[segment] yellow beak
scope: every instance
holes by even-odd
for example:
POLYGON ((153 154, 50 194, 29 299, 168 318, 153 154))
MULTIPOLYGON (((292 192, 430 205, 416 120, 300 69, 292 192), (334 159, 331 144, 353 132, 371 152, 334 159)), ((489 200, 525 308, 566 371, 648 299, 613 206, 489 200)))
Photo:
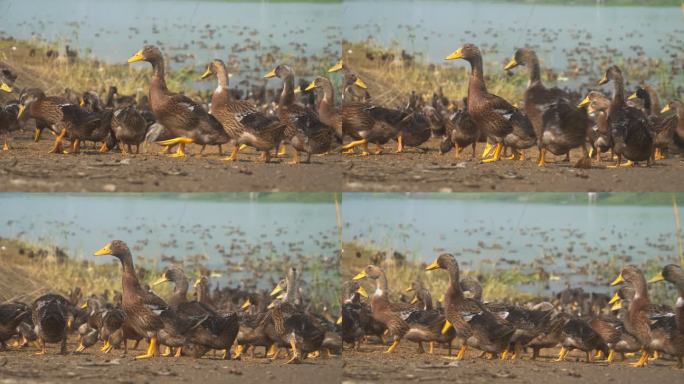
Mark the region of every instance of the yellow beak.
POLYGON ((363 89, 367 89, 368 88, 366 84, 359 78, 357 76, 357 78, 353 84, 363 89))
POLYGON ((409 292, 413 291, 413 289, 410 285, 409 287, 405 289, 405 292, 409 292))
POLYGON ((598 85, 603 85, 605 84, 610 80, 604 75, 602 79, 598 82, 598 85))
POLYGON ((340 60, 339 62, 327 70, 330 73, 336 72, 342 70, 344 65, 343 60, 340 60))
POLYGON ((613 304, 621 300, 617 292, 616 292, 608 303, 609 304, 613 304))
POLYGON ((141 49, 128 59, 127 62, 130 63, 136 62, 144 60, 143 51, 142 49, 141 49))
POLYGON ((662 108, 661 113, 666 113, 670 111, 671 109, 669 104, 667 105, 665 105, 663 109, 662 108))
POLYGON ((265 75, 264 74, 264 78, 268 79, 271 78, 276 77, 276 69, 273 69, 265 75))
POLYGON ((358 274, 353 277, 353 280, 359 280, 365 278, 367 276, 364 269, 364 271, 359 272, 358 274))
POLYGON ((200 76, 200 80, 206 79, 207 78, 212 75, 211 66, 212 65, 208 65, 208 66, 204 73, 200 76))
POLYGON ((83 303, 80 307, 81 309, 85 309, 88 308, 88 303, 87 302, 83 303))
POLYGON ((418 301, 417 297, 414 297, 412 301, 411 300, 410 304, 414 304, 418 302, 418 301))
POLYGON ((271 309, 275 307, 275 301, 271 302, 267 307, 267 309, 271 309))
POLYGON ((201 278, 199 278, 193 283, 193 287, 196 288, 201 284, 201 278))
POLYGON ((659 272, 659 273, 649 280, 648 283, 654 283, 658 282, 663 281, 665 280, 663 274, 662 276, 662 272, 659 272))
POLYGON ((336 325, 340 325, 342 322, 342 316, 339 316, 337 320, 336 321, 336 325))
POLYGON ((462 48, 460 48, 458 49, 445 58, 445 60, 455 60, 463 58, 462 48))
POLYGON ((243 305, 241 307, 242 310, 247 310, 252 304, 249 298, 243 303, 243 305))
POLYGON ((314 79, 305 89, 305 91, 310 91, 316 88, 317 88, 316 82, 314 79))
POLYGON ((153 285, 151 286, 156 286, 163 283, 170 281, 166 276, 162 276, 151 284, 153 285))
POLYGON ((12 88, 10 86, 3 82, 0 82, 0 90, 8 93, 12 92, 12 88))
POLYGON ((19 109, 17 117, 17 120, 20 120, 22 117, 26 109, 26 108, 22 103, 20 106, 19 104, 19 109))
POLYGON ((441 334, 445 334, 451 327, 451 323, 447 320, 445 320, 445 323, 441 331, 441 334))
POLYGON ((429 265, 424 269, 427 270, 432 270, 439 269, 440 267, 437 262, 437 260, 435 260, 429 265))
POLYGON ((611 311, 613 311, 621 309, 622 307, 621 301, 619 301, 615 303, 611 306, 611 311))
POLYGON ((518 64, 514 56, 508 63, 508 64, 505 65, 504 70, 509 70, 514 68, 518 66, 518 64))
POLYGON ((356 294, 357 293, 363 297, 366 298, 368 297, 368 295, 364 287, 362 286, 361 286, 356 290, 356 294))
POLYGON ((82 109, 85 105, 85 100, 81 98, 79 104, 79 105, 82 109))
POLYGON ((99 250, 94 253, 94 256, 110 255, 111 253, 110 244, 107 244, 99 250))
POLYGON ((270 296, 274 296, 283 291, 283 288, 279 285, 278 285, 271 291, 270 296))
POLYGON ((623 276, 620 274, 611 284, 611 286, 614 286, 624 282, 623 276))
POLYGON ((589 104, 590 102, 589 96, 585 97, 577 106, 579 108, 583 107, 589 104))
POLYGON ((629 96, 628 99, 629 100, 634 100, 638 98, 636 97, 638 97, 636 92, 635 92, 629 96))

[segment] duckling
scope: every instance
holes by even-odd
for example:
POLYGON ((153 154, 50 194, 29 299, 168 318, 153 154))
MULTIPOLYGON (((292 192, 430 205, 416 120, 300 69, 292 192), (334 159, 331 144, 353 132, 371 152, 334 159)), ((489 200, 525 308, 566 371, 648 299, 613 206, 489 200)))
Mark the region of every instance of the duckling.
POLYGON ((268 162, 270 158, 270 151, 280 143, 286 126, 277 118, 266 114, 258 110, 254 104, 248 101, 238 100, 233 100, 228 89, 229 78, 224 61, 216 59, 209 64, 201 79, 205 79, 213 75, 217 76, 218 86, 212 95, 210 113, 220 121, 228 134, 234 147, 232 154, 226 160, 236 161, 240 145, 248 145, 262 152, 262 160, 268 162))
POLYGON ((278 103, 277 113, 281 122, 286 125, 284 133, 284 141, 288 142, 296 152, 292 164, 298 164, 300 160, 300 152, 305 152, 307 156, 305 161, 309 163, 311 154, 320 154, 328 152, 331 148, 332 140, 334 132, 333 128, 323 123, 317 114, 294 101, 294 72, 288 65, 279 65, 264 76, 267 79, 278 77, 283 81, 283 88, 278 103))
POLYGON ((653 148, 654 140, 647 117, 642 111, 626 105, 624 95, 624 80, 621 70, 616 66, 611 66, 606 71, 603 78, 599 82, 599 86, 613 81, 613 93, 611 103, 608 112, 608 124, 611 130, 611 135, 613 142, 613 151, 618 156, 618 161, 614 167, 620 166, 621 159, 623 155, 629 161, 623 166, 633 166, 635 162, 646 161, 649 165, 653 148))
POLYGON ((438 256, 436 260, 425 268, 427 270, 444 269, 449 272, 449 285, 445 295, 444 303, 446 320, 443 332, 452 326, 456 332, 456 337, 462 340, 461 349, 456 357, 457 360, 462 360, 468 347, 476 348, 490 354, 492 358, 507 349, 515 330, 507 322, 491 312, 481 303, 473 299, 468 299, 464 296, 459 283, 460 274, 458 264, 453 255, 445 253, 438 256))
POLYGON ((67 334, 68 310, 69 304, 66 298, 57 294, 46 294, 36 299, 33 303, 31 312, 37 338, 36 345, 40 351, 36 354, 46 354, 46 343, 60 343, 60 354, 67 354, 67 334))
POLYGON ((478 127, 470 117, 468 113, 468 98, 463 98, 464 107, 453 112, 449 117, 444 119, 445 129, 445 135, 440 145, 440 153, 445 154, 453 148, 455 149, 455 158, 459 160, 461 151, 468 146, 472 146, 472 154, 471 159, 474 159, 476 155, 476 148, 478 140, 480 136, 480 131, 478 127))
POLYGON ((483 70, 482 55, 478 47, 472 44, 466 44, 445 58, 451 60, 463 59, 470 63, 471 69, 468 91, 468 113, 475 123, 489 139, 496 144, 492 156, 482 162, 491 162, 500 160, 503 146, 513 149, 515 158, 519 156, 519 151, 533 146, 537 141, 532 124, 526 115, 521 111, 502 98, 488 92, 486 87, 483 70))
POLYGON ((227 143, 229 139, 228 135, 219 121, 205 110, 200 105, 184 95, 172 92, 168 89, 165 81, 164 60, 161 52, 157 46, 147 45, 127 60, 131 63, 145 61, 151 64, 153 69, 153 74, 150 85, 150 104, 156 120, 160 124, 177 138, 158 142, 164 146, 179 144, 178 150, 172 157, 185 157, 185 144, 192 143, 203 145, 219 145, 227 143))
POLYGON ((135 154, 138 154, 140 145, 144 140, 147 132, 147 122, 141 113, 132 106, 129 106, 114 110, 111 123, 111 129, 116 140, 119 143, 122 154, 125 155, 132 152, 132 146, 136 146, 135 154))

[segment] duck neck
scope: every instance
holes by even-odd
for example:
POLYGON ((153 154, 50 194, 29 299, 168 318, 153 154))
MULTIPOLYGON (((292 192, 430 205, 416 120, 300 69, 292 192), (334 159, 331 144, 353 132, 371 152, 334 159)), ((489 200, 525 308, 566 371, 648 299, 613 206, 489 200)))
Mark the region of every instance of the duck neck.
POLYGON ((115 92, 113 87, 110 87, 108 90, 105 102, 105 106, 109 108, 112 108, 114 105, 114 96, 115 92))
POLYGON ((286 295, 286 301, 290 303, 295 303, 296 299, 297 289, 296 279, 292 276, 288 275, 286 279, 287 288, 286 295))
POLYGON ((540 66, 538 58, 536 56, 528 58, 525 64, 528 73, 529 79, 528 88, 534 85, 542 85, 540 66))
POLYGON ((187 301, 187 295, 189 284, 186 278, 183 278, 178 281, 173 282, 175 283, 174 292, 174 298, 180 302, 184 302, 187 301))
POLYGON ((451 263, 447 266, 447 270, 449 275, 449 286, 446 293, 445 298, 445 306, 454 305, 453 300, 459 299, 463 299, 463 293, 460 287, 460 280, 459 282, 460 274, 457 264, 451 263))
POLYGON ((320 86, 323 92, 323 96, 321 100, 318 105, 318 113, 320 118, 323 123, 329 126, 334 126, 333 121, 336 115, 336 111, 334 105, 334 94, 331 86, 327 85, 320 86))
POLYGON ((660 108, 659 99, 656 91, 652 87, 647 85, 645 89, 647 92, 649 100, 649 107, 650 111, 647 113, 650 115, 655 115, 659 113, 661 109, 660 108))
POLYGON ((630 305, 630 312, 634 308, 641 308, 646 305, 650 304, 646 281, 643 276, 638 276, 636 281, 632 283, 635 293, 634 297, 630 305))
POLYGON ((620 76, 614 76, 612 80, 613 82, 613 90, 612 101, 611 105, 614 107, 620 107, 624 105, 624 79, 620 76))
POLYGON ((151 80, 150 91, 150 101, 154 104, 156 100, 158 100, 165 95, 168 90, 165 80, 165 75, 164 62, 162 58, 157 58, 150 61, 153 68, 153 75, 151 80))
POLYGON ((122 267, 122 289, 124 292, 125 297, 129 289, 135 290, 134 291, 142 289, 137 276, 135 270, 131 254, 128 251, 125 255, 119 257, 122 267))
POLYGON ((217 87, 212 95, 211 106, 212 113, 216 107, 225 105, 230 102, 230 95, 228 86, 229 82, 228 76, 224 68, 218 66, 216 69, 217 87))
POLYGON ((469 82, 469 99, 471 99, 471 94, 480 94, 487 93, 487 90, 484 78, 483 67, 482 61, 481 57, 476 57, 468 60, 471 66, 471 74, 469 82))
POLYGON ((295 99, 294 90, 294 74, 287 74, 283 80, 283 87, 279 101, 279 106, 287 106, 293 104, 295 99))
POLYGON ((386 300, 388 296, 387 297, 387 293, 388 285, 386 276, 384 272, 381 272, 380 276, 376 279, 376 289, 373 295, 373 299, 381 299, 386 300))

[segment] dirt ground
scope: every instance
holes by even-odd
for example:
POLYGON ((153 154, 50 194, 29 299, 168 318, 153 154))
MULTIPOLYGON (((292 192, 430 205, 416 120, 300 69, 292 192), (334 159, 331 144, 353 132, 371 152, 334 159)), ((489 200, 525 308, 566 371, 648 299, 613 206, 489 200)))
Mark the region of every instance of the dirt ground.
MULTIPOLYGON (((200 147, 190 146, 188 158, 177 159, 157 154, 161 147, 149 145, 149 154, 132 155, 123 160, 119 153, 100 154, 90 145, 79 155, 56 155, 47 153, 52 145, 52 137, 47 133, 39 143, 33 143, 31 130, 27 129, 15 138, 10 151, 0 152, 0 191, 125 192, 214 192, 237 191, 388 191, 453 192, 464 191, 624 191, 639 192, 658 191, 667 192, 684 190, 684 161, 679 158, 669 158, 650 167, 607 169, 608 159, 588 170, 575 169, 559 157, 548 156, 547 168, 540 169, 536 165, 536 150, 528 150, 528 161, 505 160, 494 164, 481 164, 475 160, 470 160, 470 149, 463 152, 461 160, 454 160, 453 152, 443 156, 438 153, 438 139, 432 139, 425 145, 426 153, 409 148, 406 153, 394 154, 395 144, 387 145, 384 154, 364 157, 344 155, 338 153, 321 156, 312 156, 312 164, 289 165, 290 155, 266 165, 258 161, 258 154, 250 149, 244 151, 237 162, 222 161, 215 148, 207 148, 204 157, 196 157, 200 147)), ((572 157, 571 164, 575 162, 579 154, 577 150, 572 157)))
MULTIPOLYGON (((141 343, 138 351, 129 351, 128 357, 122 357, 120 351, 114 350, 107 355, 102 354, 95 345, 82 354, 58 355, 58 345, 48 345, 48 354, 37 356, 35 347, 28 347, 23 349, 0 352, 0 384, 17 383, 69 383, 73 382, 102 383, 197 383, 207 384, 232 382, 249 383, 289 382, 306 383, 331 383, 340 381, 342 365, 341 358, 321 359, 306 359, 301 365, 284 365, 284 358, 271 362, 270 359, 243 357, 242 361, 226 361, 209 354, 199 360, 188 357, 176 358, 159 358, 135 361, 133 357, 144 352, 142 349, 145 343, 141 343)), ((69 351, 73 351, 78 345, 74 343, 69 343, 69 351)), ((259 347, 258 356, 262 349, 259 347)))
MULTIPOLYGON (((542 350, 542 357, 536 361, 526 359, 516 361, 486 360, 477 357, 477 352, 469 351, 464 360, 459 362, 447 359, 447 349, 435 348, 435 355, 416 355, 416 344, 404 341, 392 355, 381 353, 386 347, 378 345, 362 345, 361 351, 344 351, 344 360, 343 383, 384 382, 438 382, 461 383, 539 383, 550 382, 563 384, 568 383, 657 383, 680 382, 684 371, 675 369, 675 361, 660 361, 650 362, 648 366, 640 369, 630 367, 625 362, 615 362, 610 365, 600 362, 590 364, 584 363, 584 355, 576 352, 569 354, 566 362, 553 362, 557 355, 558 349, 542 350)), ((452 357, 458 351, 454 349, 452 357)))

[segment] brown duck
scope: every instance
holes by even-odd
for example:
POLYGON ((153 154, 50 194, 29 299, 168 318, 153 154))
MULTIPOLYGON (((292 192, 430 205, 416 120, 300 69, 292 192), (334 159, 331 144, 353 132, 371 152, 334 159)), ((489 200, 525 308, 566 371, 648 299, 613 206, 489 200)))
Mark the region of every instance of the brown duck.
POLYGON ((633 364, 634 367, 642 367, 647 364, 649 356, 652 351, 650 346, 652 338, 648 313, 651 303, 649 299, 647 288, 646 281, 641 271, 636 266, 628 265, 623 268, 619 276, 610 284, 614 286, 621 283, 625 283, 631 286, 634 290, 635 294, 629 305, 629 307, 623 323, 627 332, 635 337, 641 348, 641 355, 639 361, 633 364))
POLYGON ((232 99, 228 88, 229 78, 224 62, 217 59, 210 63, 201 78, 205 79, 213 75, 217 77, 218 85, 212 95, 210 113, 220 121, 230 138, 230 142, 234 147, 230 156, 226 160, 235 161, 237 157, 240 145, 248 145, 262 152, 262 160, 268 162, 270 158, 270 151, 278 146, 281 141, 286 126, 280 122, 278 118, 269 116, 258 110, 254 104, 248 101, 232 99))
POLYGON ((192 143, 200 145, 219 145, 227 143, 229 139, 228 135, 219 121, 203 109, 201 105, 186 96, 169 91, 165 81, 164 60, 161 51, 156 46, 148 45, 128 59, 129 63, 144 61, 149 62, 153 68, 153 75, 151 80, 149 97, 152 110, 158 123, 177 138, 160 142, 158 143, 165 146, 179 144, 178 150, 172 157, 185 157, 185 144, 192 143))
POLYGON ((445 60, 453 60, 462 59, 468 61, 471 67, 471 72, 468 89, 468 113, 475 123, 491 142, 496 143, 492 156, 482 162, 491 162, 500 160, 504 145, 514 150, 514 157, 518 157, 519 151, 533 146, 537 140, 532 124, 524 113, 499 96, 489 93, 485 84, 482 55, 478 47, 472 44, 466 44, 449 55, 445 60))

